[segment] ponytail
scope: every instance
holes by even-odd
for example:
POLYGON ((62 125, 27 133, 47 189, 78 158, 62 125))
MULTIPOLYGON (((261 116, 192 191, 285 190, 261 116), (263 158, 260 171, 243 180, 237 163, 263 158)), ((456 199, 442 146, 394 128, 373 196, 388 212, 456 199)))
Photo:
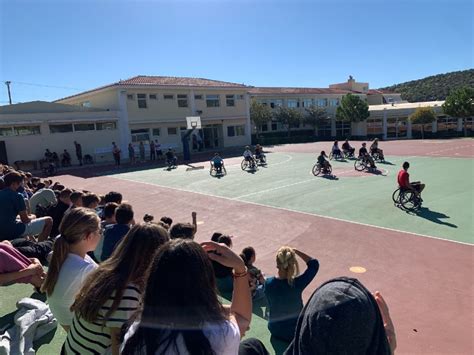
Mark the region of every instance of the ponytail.
POLYGON ((64 216, 59 227, 60 236, 54 241, 53 251, 47 275, 41 289, 42 292, 46 292, 49 297, 53 293, 56 282, 58 281, 60 270, 70 251, 70 246, 75 244, 86 238, 89 234, 97 231, 100 227, 100 220, 96 213, 92 210, 84 208, 74 208, 64 215, 64 216))
POLYGON ((295 252, 292 248, 287 246, 283 246, 278 250, 276 258, 277 267, 280 271, 283 277, 287 280, 289 285, 293 287, 295 277, 299 275, 299 266, 297 261, 295 252))

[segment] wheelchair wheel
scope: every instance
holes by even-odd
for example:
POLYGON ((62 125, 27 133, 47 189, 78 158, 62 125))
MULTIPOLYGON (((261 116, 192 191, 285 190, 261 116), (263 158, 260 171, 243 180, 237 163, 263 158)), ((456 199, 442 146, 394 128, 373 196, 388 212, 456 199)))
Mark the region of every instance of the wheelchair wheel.
POLYGON ((325 175, 331 175, 332 173, 332 166, 327 167, 329 168, 323 169, 324 176, 325 175))
POLYGON ((214 177, 217 175, 217 170, 211 165, 210 171, 210 175, 214 177))
POLYGON ((402 194, 400 188, 398 188, 393 192, 392 197, 392 199, 394 203, 394 204, 398 205, 400 202, 400 198, 402 194))
POLYGON ((335 157, 332 151, 329 153, 329 160, 333 160, 335 157))
POLYGON ((243 159, 241 164, 241 168, 242 170, 246 170, 248 168, 249 164, 249 162, 247 160, 243 159))
POLYGON ((421 203, 415 193, 411 191, 406 191, 402 193, 401 192, 399 200, 400 202, 400 206, 404 209, 408 211, 412 211, 418 209, 421 205, 421 203))
POLYGON ((365 161, 361 159, 357 159, 354 163, 354 166, 355 170, 360 171, 362 171, 366 169, 367 167, 367 165, 365 161))
POLYGON ((318 176, 321 172, 322 169, 321 168, 319 165, 320 164, 315 164, 312 169, 312 172, 314 176, 318 176))

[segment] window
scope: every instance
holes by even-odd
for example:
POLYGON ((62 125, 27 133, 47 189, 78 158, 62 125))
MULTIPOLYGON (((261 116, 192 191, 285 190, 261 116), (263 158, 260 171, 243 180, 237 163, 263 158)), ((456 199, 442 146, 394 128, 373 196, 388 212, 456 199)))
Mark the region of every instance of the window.
POLYGON ((313 105, 313 100, 311 99, 303 99, 303 107, 308 108, 313 105))
POLYGON ((203 95, 197 94, 199 95, 196 95, 194 96, 195 100, 203 100, 203 95))
POLYGON ((155 94, 150 94, 149 97, 150 100, 157 100, 157 95, 155 94))
POLYGON ((177 128, 175 127, 168 127, 167 131, 168 133, 168 135, 177 135, 177 128))
POLYGON ((383 133, 383 124, 381 119, 367 119, 367 134, 370 135, 379 135, 383 133))
POLYGON ((271 129, 272 131, 276 131, 278 129, 278 125, 276 122, 271 124, 271 129))
POLYGON ((339 99, 330 99, 329 101, 329 105, 330 107, 334 107, 339 105, 339 99))
POLYGON ((206 101, 207 107, 219 107, 220 105, 220 100, 219 95, 206 95, 206 101))
POLYGON ((316 106, 321 107, 326 107, 327 105, 327 99, 317 99, 316 102, 316 106))
POLYGON ((331 120, 322 120, 318 126, 317 131, 318 129, 318 136, 321 137, 331 137, 332 135, 332 124, 331 120))
POLYGON ((91 102, 89 101, 84 101, 83 103, 82 101, 80 105, 83 107, 91 107, 91 102))
POLYGON ((0 136, 13 136, 13 131, 12 127, 0 127, 0 136))
POLYGON ((172 94, 164 94, 164 99, 167 100, 172 100, 174 99, 174 95, 172 94))
POLYGON ((96 130, 115 130, 116 128, 116 122, 103 122, 99 123, 96 123, 96 130))
POLYGON ((138 108, 143 109, 143 108, 147 108, 146 94, 137 94, 137 98, 138 108))
POLYGON ((160 136, 160 128, 153 128, 152 131, 152 135, 155 136, 160 136))
POLYGON ((275 100, 270 100, 270 106, 271 108, 282 107, 283 105, 283 100, 281 99, 273 99, 275 100))
POLYGON ((226 95, 226 106, 230 107, 235 106, 235 95, 226 95))
POLYGON ((241 125, 237 126, 228 126, 227 129, 227 136, 229 137, 240 136, 244 136, 245 134, 245 127, 244 125, 241 125))
POLYGON ((130 100, 134 100, 134 95, 132 94, 127 94, 127 99, 130 100))
POLYGON ((73 132, 73 128, 72 124, 57 124, 53 125, 49 125, 50 132, 53 133, 62 133, 73 132))
POLYGON ((268 131, 268 124, 262 124, 260 128, 261 133, 262 132, 264 132, 268 131))
POLYGON ((178 107, 188 107, 188 96, 186 95, 177 95, 178 101, 178 107))
POLYGON ((298 107, 298 100, 294 99, 288 99, 287 102, 287 107, 291 108, 295 108, 298 107))
POLYGON ((235 136, 235 127, 233 126, 228 126, 227 129, 227 135, 228 137, 232 137, 235 136))
POLYGON ((74 131, 91 131, 95 130, 95 126, 94 123, 82 123, 80 124, 74 124, 74 131))
POLYGON ((133 142, 149 141, 150 139, 149 133, 149 129, 133 129, 132 131, 131 129, 132 141, 133 142))
POLYGON ((17 127, 13 127, 14 133, 14 135, 20 136, 29 135, 37 135, 41 134, 40 130, 40 126, 15 126, 17 127))

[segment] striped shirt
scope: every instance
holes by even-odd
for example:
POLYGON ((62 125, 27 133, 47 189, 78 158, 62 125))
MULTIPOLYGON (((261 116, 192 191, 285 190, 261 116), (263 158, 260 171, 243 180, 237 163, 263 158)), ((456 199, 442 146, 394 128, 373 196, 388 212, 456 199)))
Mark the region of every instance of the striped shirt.
POLYGON ((81 318, 75 313, 73 318, 72 325, 68 333, 64 347, 66 354, 98 354, 105 354, 109 349, 112 343, 111 338, 111 328, 120 328, 133 314, 139 307, 141 300, 141 293, 138 288, 130 283, 125 290, 117 309, 109 316, 104 325, 103 319, 114 302, 115 290, 111 296, 100 309, 97 319, 93 322, 89 322, 81 318))

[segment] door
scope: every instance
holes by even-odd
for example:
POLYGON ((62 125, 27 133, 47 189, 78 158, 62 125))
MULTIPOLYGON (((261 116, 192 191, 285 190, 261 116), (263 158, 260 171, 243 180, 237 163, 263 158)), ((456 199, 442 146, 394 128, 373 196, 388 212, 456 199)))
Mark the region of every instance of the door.
POLYGON ((222 147, 222 125, 207 125, 209 126, 204 126, 202 130, 203 136, 204 149, 213 149, 217 148, 222 147))

